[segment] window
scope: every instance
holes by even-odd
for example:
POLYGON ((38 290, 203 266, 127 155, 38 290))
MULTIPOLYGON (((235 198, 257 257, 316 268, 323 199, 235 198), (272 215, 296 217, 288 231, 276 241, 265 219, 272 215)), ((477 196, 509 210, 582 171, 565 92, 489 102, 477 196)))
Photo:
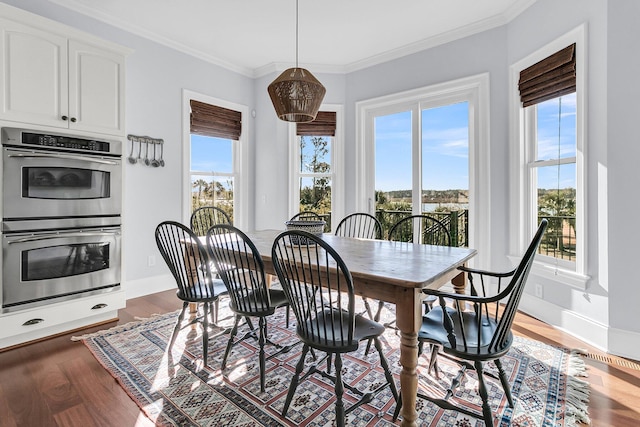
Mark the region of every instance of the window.
POLYGON ((515 253, 521 252, 527 245, 540 221, 545 218, 550 222, 539 249, 535 270, 540 274, 550 273, 550 277, 561 275, 562 281, 580 287, 584 286, 586 236, 584 232, 585 215, 584 206, 584 145, 583 136, 584 110, 583 106, 584 92, 582 29, 578 29, 512 66, 513 81, 519 84, 513 91, 519 119, 515 124, 519 142, 514 152, 519 158, 516 184, 513 195, 519 202, 513 205, 517 210, 513 226, 519 231, 511 234, 520 237, 514 242, 515 253))
POLYGON ((535 130, 529 142, 532 151, 528 163, 529 167, 528 174, 532 189, 537 197, 533 198, 531 209, 537 212, 537 224, 545 217, 549 224, 539 248, 540 255, 562 261, 564 266, 576 270, 571 264, 576 260, 576 105, 576 94, 572 93, 527 107, 526 120, 534 123, 535 130))
POLYGON ((443 222, 451 232, 457 246, 468 246, 469 150, 469 101, 448 103, 433 106, 429 101, 416 104, 417 114, 410 110, 374 116, 375 176, 375 207, 376 215, 386 231, 401 218, 409 215, 428 214, 443 222), (417 115, 419 115, 419 131, 414 135, 413 131, 417 115), (418 162, 413 161, 414 156, 418 158, 418 162))
POLYGON ((246 184, 242 172, 246 160, 243 155, 246 151, 241 148, 244 144, 243 125, 243 107, 201 95, 185 91, 184 101, 188 132, 185 157, 188 164, 184 167, 188 172, 188 188, 184 216, 188 219, 194 210, 202 206, 215 206, 224 210, 232 219, 235 225, 242 226, 246 223, 246 184))
POLYGON ((477 148, 487 144, 486 132, 488 127, 488 75, 480 75, 358 103, 356 107, 359 120, 357 154, 358 161, 356 176, 358 182, 357 209, 375 214, 387 231, 398 220, 408 215, 426 213, 437 217, 449 227, 458 246, 470 246, 479 249, 478 262, 486 263, 488 239, 488 226, 478 226, 478 218, 489 218, 489 197, 484 193, 488 188, 488 151, 477 148))
MULTIPOLYGON (((332 218, 336 218, 336 197, 335 186, 340 168, 336 166, 339 155, 336 153, 339 149, 338 126, 338 111, 319 111, 317 117, 313 122, 296 124, 294 141, 292 153, 294 169, 293 174, 293 186, 291 200, 291 215, 303 211, 310 211, 318 213, 327 223, 326 230, 331 230, 332 218)), ((337 218, 341 217, 343 213, 339 213, 337 218)))

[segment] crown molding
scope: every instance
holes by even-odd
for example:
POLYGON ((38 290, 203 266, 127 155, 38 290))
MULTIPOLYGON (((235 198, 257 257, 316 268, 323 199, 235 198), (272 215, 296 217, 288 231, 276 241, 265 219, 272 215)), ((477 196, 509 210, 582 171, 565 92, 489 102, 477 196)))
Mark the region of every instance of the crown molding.
MULTIPOLYGON (((345 74, 377 65, 435 47, 504 25, 512 20, 538 0, 521 0, 514 3, 504 12, 478 22, 422 40, 357 61, 343 65, 311 64, 299 64, 299 66, 312 70, 314 73, 345 74)), ((80 0, 48 0, 51 2, 101 21, 120 29, 150 40, 212 64, 251 78, 257 78, 277 72, 281 72, 295 65, 291 63, 270 63, 254 69, 237 65, 181 43, 174 41, 154 32, 145 30, 101 12, 95 10, 87 6, 80 0)))

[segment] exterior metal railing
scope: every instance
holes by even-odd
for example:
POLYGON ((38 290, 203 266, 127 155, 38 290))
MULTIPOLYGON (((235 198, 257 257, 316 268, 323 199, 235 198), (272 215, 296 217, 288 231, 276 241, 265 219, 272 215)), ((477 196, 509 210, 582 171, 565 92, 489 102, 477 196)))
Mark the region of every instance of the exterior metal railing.
MULTIPOLYGON (((449 230, 451 241, 453 246, 468 247, 468 210, 456 210, 449 212, 423 212, 423 214, 429 215, 442 222, 449 230)), ((377 218, 381 223, 383 228, 384 238, 387 238, 388 230, 396 223, 400 220, 408 216, 412 215, 412 211, 399 211, 379 210, 375 212, 377 218)))
MULTIPOLYGON (((560 259, 575 261, 576 236, 575 231, 575 216, 546 216, 539 216, 539 220, 546 218, 550 223, 538 249, 538 253, 560 259)), ((469 247, 469 213, 467 209, 448 212, 425 212, 423 213, 435 217, 447 226, 454 246, 469 247)), ((403 218, 412 215, 412 211, 388 210, 377 210, 375 215, 382 225, 383 231, 383 238, 386 240, 388 231, 394 224, 403 218)), ((327 223, 325 231, 331 230, 331 213, 319 214, 327 223)))

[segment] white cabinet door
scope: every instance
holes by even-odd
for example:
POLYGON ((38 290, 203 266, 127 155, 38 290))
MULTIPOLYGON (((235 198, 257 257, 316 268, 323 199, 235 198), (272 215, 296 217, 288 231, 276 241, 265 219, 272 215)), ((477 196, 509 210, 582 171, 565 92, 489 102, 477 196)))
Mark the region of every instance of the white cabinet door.
POLYGON ((69 40, 69 128, 87 131, 120 135, 124 133, 124 110, 123 106, 124 82, 124 56, 87 44, 74 40, 69 40))
POLYGON ((112 50, 66 37, 20 23, 0 18, 0 28, 2 40, 0 62, 2 77, 0 119, 5 120, 123 136, 124 129, 124 55, 112 50))
POLYGON ((2 98, 2 119, 60 127, 67 127, 68 101, 67 39, 54 34, 4 19, 0 19, 2 50, 1 60, 2 84, 0 91, 2 98))

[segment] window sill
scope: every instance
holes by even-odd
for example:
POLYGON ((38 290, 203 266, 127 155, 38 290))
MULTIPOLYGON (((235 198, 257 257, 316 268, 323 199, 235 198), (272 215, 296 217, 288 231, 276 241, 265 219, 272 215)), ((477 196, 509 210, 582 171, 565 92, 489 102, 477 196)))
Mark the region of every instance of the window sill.
MULTIPOLYGON (((579 290, 584 291, 590 278, 591 277, 576 272, 548 264, 534 261, 531 271, 531 274, 563 284, 567 285, 579 290)), ((521 258, 517 257, 509 256, 510 261, 516 265, 520 262, 521 258)))

